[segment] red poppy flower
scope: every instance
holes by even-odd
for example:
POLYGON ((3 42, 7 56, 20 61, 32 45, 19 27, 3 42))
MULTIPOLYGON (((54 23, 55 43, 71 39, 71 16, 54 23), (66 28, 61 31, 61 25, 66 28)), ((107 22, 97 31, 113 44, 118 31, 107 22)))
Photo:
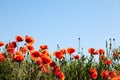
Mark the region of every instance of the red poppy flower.
POLYGON ((60 66, 55 66, 53 71, 55 75, 59 75, 58 74, 60 71, 60 66))
POLYGON ((104 55, 105 51, 103 49, 100 49, 97 51, 101 54, 99 55, 104 55))
POLYGON ((24 56, 22 55, 14 55, 13 59, 15 60, 13 61, 20 62, 24 61, 24 56))
POLYGON ((15 38, 17 42, 22 42, 24 39, 21 37, 23 36, 17 35, 15 38))
POLYGON ((79 55, 74 55, 74 59, 79 59, 80 58, 79 55))
POLYGON ((1 40, 0 42, 0 46, 1 48, 4 44, 1 40))
POLYGON ((58 77, 62 80, 64 80, 64 73, 63 72, 59 72, 58 75, 58 77))
POLYGON ((112 64, 112 61, 110 60, 105 60, 106 65, 108 65, 112 64))
POLYGON ((0 53, 0 61, 4 61, 6 58, 4 54, 5 53, 0 53))
POLYGON ((68 48, 67 49, 68 54, 70 54, 70 55, 75 52, 75 49, 70 47, 68 48))
POLYGON ((17 46, 16 42, 14 41, 10 43, 10 45, 12 48, 16 48, 17 46))
POLYGON ((61 49, 60 51, 64 54, 66 54, 66 49, 61 49))
POLYGON ((88 51, 90 54, 94 54, 95 49, 93 48, 89 48, 88 51))
POLYGON ((8 54, 12 55, 13 53, 14 55, 14 48, 8 48, 7 50, 8 54))
POLYGON ((41 53, 46 55, 49 56, 50 56, 50 54, 48 50, 45 50, 41 53))
POLYGON ((52 61, 50 64, 50 67, 55 67, 56 65, 56 63, 52 61))
POLYGON ((117 76, 117 75, 115 71, 110 71, 109 74, 111 78, 113 78, 117 76))
POLYGON ((35 48, 31 45, 26 45, 26 48, 31 51, 35 50, 33 49, 35 48))
POLYGON ((40 50, 43 50, 48 49, 48 46, 46 45, 41 45, 40 48, 40 50))
POLYGON ((55 51, 54 54, 55 57, 59 59, 62 59, 64 56, 62 52, 60 51, 55 51))
POLYGON ((31 51, 30 53, 30 57, 34 60, 37 58, 40 58, 41 54, 39 51, 31 51))
POLYGON ((9 43, 5 46, 6 50, 8 48, 16 48, 17 46, 16 42, 14 41, 9 43))
POLYGON ((97 77, 97 72, 94 68, 90 68, 89 72, 90 76, 92 79, 96 79, 97 77))
POLYGON ((60 71, 60 66, 56 66, 55 65, 54 70, 56 70, 60 71))
POLYGON ((26 43, 32 45, 34 42, 34 38, 30 36, 26 35, 25 38, 26 43))
POLYGON ((102 55, 100 55, 99 60, 101 61, 103 61, 107 60, 106 56, 102 55))
POLYGON ((109 73, 108 71, 104 70, 101 72, 101 76, 106 79, 108 80, 110 78, 109 73))
POLYGON ((52 61, 50 57, 44 54, 41 54, 40 58, 42 59, 42 63, 45 64, 50 64, 52 61))
POLYGON ((41 58, 39 58, 35 59, 35 60, 38 66, 42 64, 42 62, 41 58))
POLYGON ((19 52, 22 52, 23 54, 27 54, 25 53, 29 50, 25 47, 20 47, 19 50, 19 52))

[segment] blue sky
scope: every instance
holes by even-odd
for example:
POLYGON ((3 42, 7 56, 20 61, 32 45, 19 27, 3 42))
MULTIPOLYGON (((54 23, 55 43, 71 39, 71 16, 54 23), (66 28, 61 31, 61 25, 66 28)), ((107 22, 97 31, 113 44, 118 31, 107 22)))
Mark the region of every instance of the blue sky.
POLYGON ((49 50, 52 52, 56 50, 56 45, 59 44, 61 48, 74 47, 77 49, 78 45, 78 37, 82 38, 81 39, 81 45, 84 49, 85 54, 87 54, 87 49, 90 47, 95 47, 96 49, 101 48, 105 48, 105 41, 109 39, 110 38, 115 38, 116 40, 116 45, 119 46, 120 44, 120 0, 0 0, 0 40, 6 42, 14 40, 14 36, 19 35, 25 36, 27 34, 34 37, 35 38, 35 42, 34 46, 39 49, 39 45, 43 44, 47 44, 49 46, 49 50))

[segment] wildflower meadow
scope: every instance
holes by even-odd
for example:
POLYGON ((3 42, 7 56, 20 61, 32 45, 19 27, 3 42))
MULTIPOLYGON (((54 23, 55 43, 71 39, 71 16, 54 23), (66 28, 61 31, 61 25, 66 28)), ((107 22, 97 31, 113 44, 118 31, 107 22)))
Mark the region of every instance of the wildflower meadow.
MULTIPOLYGON (((71 46, 72 47, 64 48, 59 48, 58 46, 57 50, 52 53, 49 52, 49 45, 45 44, 42 44, 40 45, 38 50, 35 49, 33 45, 35 41, 33 37, 28 35, 27 35, 24 37, 20 35, 16 35, 18 36, 15 36, 15 40, 7 43, 5 43, 2 41, 0 41, 0 80, 120 80, 120 48, 118 47, 113 47, 115 40, 116 39, 110 39, 107 41, 106 42, 106 48, 104 49, 89 48, 88 51, 87 51, 90 56, 86 56, 81 50, 80 52, 80 44, 78 44, 78 50, 77 50, 71 46), (96 59, 95 56, 99 59, 98 60, 94 60, 96 59)), ((78 42, 80 42, 80 38, 78 38, 78 42)))

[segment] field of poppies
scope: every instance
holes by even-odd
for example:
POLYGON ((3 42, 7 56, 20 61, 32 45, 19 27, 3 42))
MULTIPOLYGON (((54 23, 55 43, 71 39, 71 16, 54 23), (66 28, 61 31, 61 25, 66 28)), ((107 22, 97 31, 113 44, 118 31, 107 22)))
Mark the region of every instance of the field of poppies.
MULTIPOLYGON (((115 39, 109 39, 109 41, 106 41, 106 49, 101 49, 89 48, 88 50, 88 54, 91 56, 86 56, 83 54, 87 54, 80 51, 80 43, 77 51, 76 49, 72 47, 64 48, 59 48, 58 46, 58 49, 52 53, 49 52, 49 48, 48 45, 44 44, 43 44, 39 46, 39 50, 36 50, 33 45, 35 41, 34 38, 28 35, 27 35, 24 37, 17 35, 16 37, 15 35, 15 40, 7 43, 5 43, 2 41, 0 41, 0 80, 120 80, 120 48, 112 47, 116 44, 111 44, 115 42, 115 39), (95 57, 99 57, 97 61, 95 57)), ((80 42, 80 38, 78 38, 79 43, 80 42)))

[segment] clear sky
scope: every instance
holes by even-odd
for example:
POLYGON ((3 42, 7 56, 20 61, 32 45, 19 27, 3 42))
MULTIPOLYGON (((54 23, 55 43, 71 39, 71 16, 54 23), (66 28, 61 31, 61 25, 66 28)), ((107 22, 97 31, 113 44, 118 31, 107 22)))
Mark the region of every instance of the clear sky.
POLYGON ((59 44, 61 48, 74 47, 77 49, 78 43, 78 37, 82 38, 81 39, 81 45, 84 49, 85 54, 87 54, 86 50, 90 47, 95 47, 96 49, 101 48, 105 48, 105 41, 109 39, 110 38, 115 38, 116 40, 116 45, 119 46, 120 44, 120 0, 0 0, 0 40, 6 42, 14 40, 14 36, 19 35, 25 36, 27 34, 34 37, 35 38, 35 42, 34 46, 39 49, 39 45, 43 44, 47 44, 49 46, 49 50, 52 52, 56 50, 56 45, 59 44))

